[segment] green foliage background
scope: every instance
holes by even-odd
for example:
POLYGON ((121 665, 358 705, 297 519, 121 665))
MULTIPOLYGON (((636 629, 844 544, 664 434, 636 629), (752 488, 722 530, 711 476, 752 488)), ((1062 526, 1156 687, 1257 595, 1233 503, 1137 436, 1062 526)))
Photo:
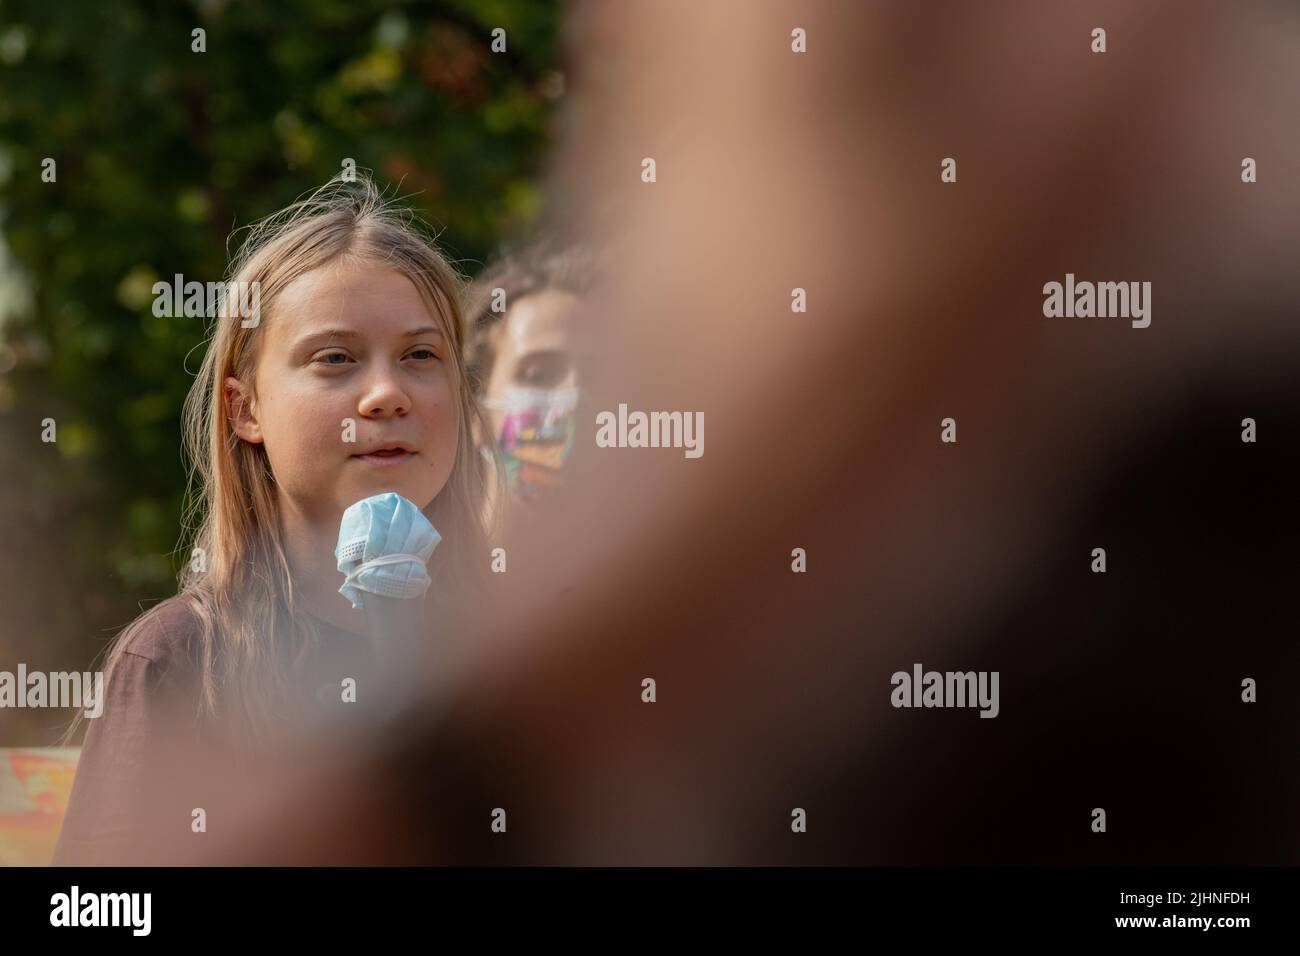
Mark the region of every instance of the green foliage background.
MULTIPOLYGON (((439 232, 442 249, 468 275, 479 270, 501 237, 527 228, 539 215, 538 177, 559 92, 559 7, 539 0, 447 0, 438 4, 335 0, 176 3, 97 0, 92 3, 0 0, 0 520, 5 542, 0 549, 0 668, 84 669, 119 628, 155 600, 174 593, 184 468, 180 455, 179 413, 199 358, 203 319, 153 317, 151 285, 176 273, 205 282, 224 275, 231 231, 278 209, 337 174, 346 156, 400 193, 439 232), (491 30, 506 29, 507 52, 491 52, 491 30), (57 421, 57 443, 41 442, 41 421, 57 421), (42 160, 57 162, 57 182, 41 182, 42 160), (191 51, 193 29, 206 30, 206 52, 191 51)), ((0 729, 0 744, 48 742, 46 728, 14 727, 0 729)))

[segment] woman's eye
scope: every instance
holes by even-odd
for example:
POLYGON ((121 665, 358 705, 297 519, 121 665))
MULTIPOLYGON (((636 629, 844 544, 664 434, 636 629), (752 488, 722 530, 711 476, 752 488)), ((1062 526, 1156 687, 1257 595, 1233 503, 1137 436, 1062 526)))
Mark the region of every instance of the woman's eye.
POLYGON ((425 360, 437 358, 437 353, 430 349, 417 349, 408 354, 408 357, 420 360, 425 360))
POLYGON ((349 360, 348 354, 341 352, 324 353, 315 360, 321 363, 329 365, 339 365, 346 364, 349 360))

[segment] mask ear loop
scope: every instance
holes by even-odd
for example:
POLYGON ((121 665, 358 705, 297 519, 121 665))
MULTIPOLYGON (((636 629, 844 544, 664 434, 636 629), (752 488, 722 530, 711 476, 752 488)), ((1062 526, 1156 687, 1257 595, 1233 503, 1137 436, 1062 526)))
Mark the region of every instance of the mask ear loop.
MULTIPOLYGON (((345 576, 344 586, 355 586, 355 581, 363 571, 376 567, 402 563, 413 562, 423 567, 426 561, 418 556, 405 554, 392 554, 378 557, 362 563, 345 576)), ((357 588, 364 591, 365 589, 357 588)))
MULTIPOLYGON (((575 407, 580 394, 579 389, 570 387, 559 389, 531 388, 522 390, 531 393, 539 393, 546 396, 545 401, 547 405, 574 403, 575 407)), ((543 402, 511 402, 504 399, 494 399, 486 398, 480 399, 480 404, 487 409, 495 411, 509 411, 521 408, 535 407, 543 402)))

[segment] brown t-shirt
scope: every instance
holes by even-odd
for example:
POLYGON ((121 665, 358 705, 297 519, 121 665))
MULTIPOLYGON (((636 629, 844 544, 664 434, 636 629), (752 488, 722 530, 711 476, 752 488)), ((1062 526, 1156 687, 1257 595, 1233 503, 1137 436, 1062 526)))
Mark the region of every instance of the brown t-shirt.
MULTIPOLYGON (((106 675, 102 716, 89 720, 71 795, 53 865, 159 865, 190 860, 202 852, 201 833, 230 819, 241 790, 254 789, 256 764, 242 766, 205 733, 196 718, 199 704, 199 621, 184 598, 165 599, 133 623, 115 663, 106 675), (204 830, 195 824, 201 807, 204 830)), ((311 724, 325 729, 347 707, 342 689, 345 677, 364 683, 374 664, 368 639, 314 618, 321 639, 295 679, 291 708, 306 708, 311 724)))

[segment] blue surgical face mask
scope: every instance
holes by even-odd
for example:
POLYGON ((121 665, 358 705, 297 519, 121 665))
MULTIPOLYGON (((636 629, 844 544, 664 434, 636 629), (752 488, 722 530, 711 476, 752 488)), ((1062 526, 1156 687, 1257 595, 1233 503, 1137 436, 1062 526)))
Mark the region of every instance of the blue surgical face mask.
POLYGON ((413 598, 423 596, 431 582, 426 565, 442 538, 418 507, 400 495, 390 492, 365 498, 351 505, 343 514, 335 553, 338 570, 347 577, 338 591, 347 597, 355 608, 363 607, 362 592, 393 598, 413 598))

